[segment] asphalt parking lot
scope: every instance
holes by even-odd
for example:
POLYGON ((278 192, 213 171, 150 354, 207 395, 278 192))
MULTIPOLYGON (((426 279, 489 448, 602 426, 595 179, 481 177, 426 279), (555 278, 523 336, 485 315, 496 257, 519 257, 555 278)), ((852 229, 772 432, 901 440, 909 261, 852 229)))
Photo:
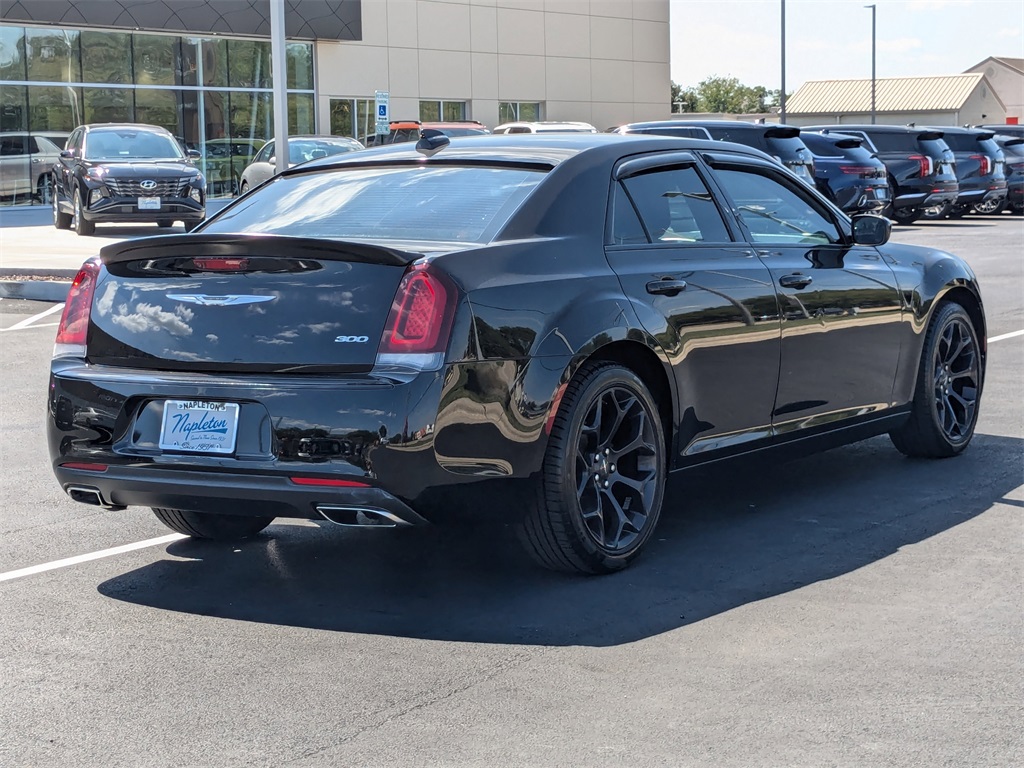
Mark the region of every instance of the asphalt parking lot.
POLYGON ((966 257, 981 279, 989 325, 989 364, 978 432, 967 454, 947 461, 908 461, 884 437, 787 464, 722 468, 674 480, 656 542, 628 572, 597 579, 563 577, 530 567, 504 527, 414 531, 349 531, 285 519, 243 545, 196 543, 168 533, 145 508, 106 512, 70 502, 51 477, 43 429, 48 364, 58 304, 0 299, 0 468, 0 766, 320 766, 1004 766, 1024 764, 1024 644, 1024 217, 1002 216, 897 227, 893 239, 944 248, 966 257))

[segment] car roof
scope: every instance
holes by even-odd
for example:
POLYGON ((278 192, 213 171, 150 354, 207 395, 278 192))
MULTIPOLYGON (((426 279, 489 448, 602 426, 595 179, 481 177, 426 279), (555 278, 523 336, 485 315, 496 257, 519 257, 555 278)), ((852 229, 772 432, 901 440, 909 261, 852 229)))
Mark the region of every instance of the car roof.
POLYGON ((927 126, 923 129, 940 131, 944 134, 973 135, 986 135, 993 136, 996 132, 989 129, 977 127, 973 128, 953 126, 927 126))
MULTIPOLYGON (((654 151, 685 150, 727 151, 772 161, 771 156, 754 148, 729 142, 640 134, 574 133, 552 133, 548 134, 491 134, 480 136, 451 138, 449 145, 431 158, 445 162, 456 161, 519 165, 536 165, 553 167, 584 153, 611 159, 654 151)), ((312 169, 326 167, 370 165, 393 162, 424 162, 424 156, 416 150, 414 141, 369 148, 362 152, 312 160, 286 173, 307 172, 312 169)))
POLYGON ((890 133, 911 133, 943 131, 948 127, 896 125, 864 124, 849 124, 835 125, 823 124, 825 125, 803 126, 806 130, 821 131, 826 131, 830 133, 843 132, 843 130, 853 130, 865 132, 890 133))
POLYGON ((499 128, 516 126, 527 127, 566 127, 592 129, 596 131, 596 129, 592 124, 581 121, 509 121, 496 126, 496 130, 499 128))
POLYGON ((88 131, 103 130, 122 130, 127 129, 164 133, 171 135, 169 131, 164 127, 150 124, 126 123, 94 123, 80 126, 88 131))

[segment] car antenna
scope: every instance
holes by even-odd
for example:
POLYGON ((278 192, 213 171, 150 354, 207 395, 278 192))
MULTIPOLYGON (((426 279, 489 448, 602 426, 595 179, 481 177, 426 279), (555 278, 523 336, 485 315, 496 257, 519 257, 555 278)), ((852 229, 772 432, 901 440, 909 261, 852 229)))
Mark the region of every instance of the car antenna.
POLYGON ((448 137, 442 131, 434 129, 423 129, 420 133, 420 137, 415 146, 415 150, 427 157, 431 157, 449 145, 450 141, 448 137))

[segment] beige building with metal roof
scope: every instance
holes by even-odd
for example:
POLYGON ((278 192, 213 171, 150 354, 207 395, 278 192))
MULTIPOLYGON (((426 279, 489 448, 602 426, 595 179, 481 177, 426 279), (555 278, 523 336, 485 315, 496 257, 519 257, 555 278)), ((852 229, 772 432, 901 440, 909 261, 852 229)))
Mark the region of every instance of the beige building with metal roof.
POLYGON ((990 57, 968 69, 967 73, 979 73, 985 75, 1005 106, 1007 118, 1017 118, 1018 123, 1024 123, 1024 58, 990 57))
MULTIPOLYGON (((882 124, 959 125, 1004 122, 1007 111, 986 75, 980 72, 954 75, 927 77, 887 78, 876 80, 876 122, 882 124)), ((807 81, 787 102, 787 121, 793 125, 834 124, 851 124, 871 122, 871 79, 807 81)))

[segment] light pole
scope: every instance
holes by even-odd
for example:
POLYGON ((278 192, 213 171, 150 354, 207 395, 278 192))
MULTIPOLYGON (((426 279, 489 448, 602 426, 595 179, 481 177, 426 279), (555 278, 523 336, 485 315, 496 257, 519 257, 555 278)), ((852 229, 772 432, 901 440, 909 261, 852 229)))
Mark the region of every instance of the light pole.
POLYGON ((871 124, 876 124, 876 4, 863 6, 866 8, 870 8, 872 13, 872 41, 871 60, 872 64, 871 69, 871 124))
POLYGON ((781 77, 780 100, 780 124, 786 124, 786 85, 785 81, 786 67, 786 45, 785 36, 786 32, 785 11, 785 0, 781 0, 781 77))

